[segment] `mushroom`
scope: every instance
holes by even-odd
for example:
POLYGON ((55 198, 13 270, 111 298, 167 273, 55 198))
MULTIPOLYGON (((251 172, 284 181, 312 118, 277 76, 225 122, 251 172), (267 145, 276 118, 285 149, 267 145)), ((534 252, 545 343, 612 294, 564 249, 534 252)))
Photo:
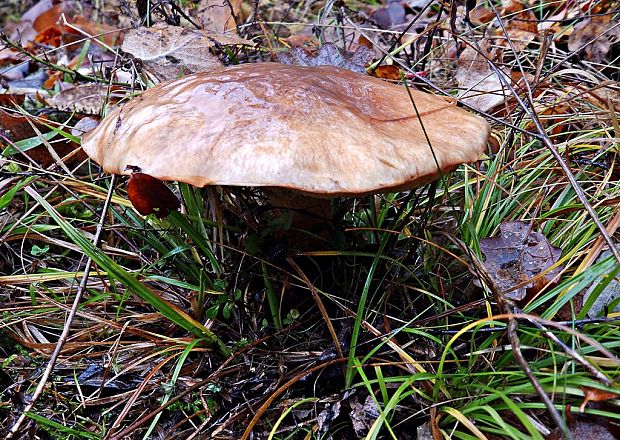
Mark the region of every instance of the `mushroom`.
POLYGON ((109 114, 96 129, 85 135, 82 145, 85 152, 109 173, 127 173, 128 167, 138 167, 142 172, 163 180, 176 180, 200 187, 210 185, 262 187, 275 198, 291 200, 313 215, 328 218, 330 208, 316 200, 344 196, 356 196, 407 189, 427 183, 461 164, 478 160, 485 148, 490 129, 486 121, 457 107, 449 100, 347 70, 329 66, 307 67, 268 63, 242 65, 194 74, 155 86, 109 114))

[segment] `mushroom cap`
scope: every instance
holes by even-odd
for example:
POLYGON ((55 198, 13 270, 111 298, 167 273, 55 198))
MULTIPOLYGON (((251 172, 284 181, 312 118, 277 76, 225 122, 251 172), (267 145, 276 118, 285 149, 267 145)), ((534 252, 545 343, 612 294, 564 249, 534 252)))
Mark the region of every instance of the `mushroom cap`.
POLYGON ((439 176, 437 164, 443 173, 461 164, 477 160, 484 151, 490 128, 484 119, 464 111, 445 99, 332 66, 306 67, 269 63, 240 65, 210 72, 201 72, 155 86, 109 114, 96 129, 85 135, 82 144, 84 151, 107 171, 113 173, 126 173, 126 166, 138 166, 142 172, 163 180, 176 180, 197 186, 216 185, 281 187, 325 197, 368 194, 413 187, 434 180, 439 176), (412 100, 420 113, 422 124, 416 114, 412 100))

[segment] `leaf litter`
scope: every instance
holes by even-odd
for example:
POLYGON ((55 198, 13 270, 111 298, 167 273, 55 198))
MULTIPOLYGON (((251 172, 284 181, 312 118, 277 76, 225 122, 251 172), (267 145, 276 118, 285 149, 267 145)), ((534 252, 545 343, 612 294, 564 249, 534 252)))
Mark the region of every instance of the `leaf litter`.
POLYGON ((553 246, 549 243, 544 235, 532 230, 532 226, 519 221, 503 223, 499 226, 500 234, 495 237, 480 239, 480 248, 485 257, 484 265, 492 278, 501 290, 506 293, 507 298, 518 301, 525 299, 529 289, 538 294, 548 283, 555 280, 562 270, 562 266, 560 265, 548 270, 557 263, 562 253, 561 249, 553 246), (548 271, 534 282, 529 282, 532 278, 536 277, 546 271, 548 271))
MULTIPOLYGON (((124 251, 122 262, 146 279, 157 294, 175 301, 178 306, 199 319, 204 317, 200 312, 201 307, 209 305, 209 297, 204 292, 212 292, 233 311, 227 318, 209 316, 209 325, 230 335, 232 343, 239 345, 243 360, 241 372, 235 373, 237 365, 232 366, 230 379, 218 373, 219 359, 206 348, 200 347, 189 354, 179 373, 175 391, 180 393, 212 374, 213 380, 200 390, 200 396, 188 394, 176 404, 183 410, 164 414, 157 428, 163 437, 170 426, 181 433, 183 424, 190 425, 180 414, 200 414, 206 426, 215 425, 220 438, 240 438, 236 420, 242 420, 273 390, 272 386, 290 377, 290 372, 305 368, 308 364, 316 361, 316 354, 326 351, 321 332, 308 325, 308 314, 304 311, 302 321, 292 320, 291 327, 285 329, 286 335, 281 340, 261 319, 266 286, 251 277, 255 267, 244 265, 248 261, 255 265, 254 255, 244 255, 245 260, 235 259, 234 255, 223 252, 222 260, 228 272, 212 282, 214 277, 203 260, 196 266, 200 274, 200 279, 177 277, 177 261, 191 264, 201 260, 193 252, 190 259, 185 258, 185 249, 194 247, 202 237, 198 234, 179 243, 167 253, 166 241, 175 239, 174 227, 146 218, 143 223, 128 223, 128 217, 121 217, 127 206, 123 191, 119 189, 110 217, 116 221, 109 227, 109 241, 126 243, 140 252, 124 251), (142 234, 153 233, 159 243, 157 249, 136 239, 136 232, 142 234), (144 261, 150 270, 142 272, 144 266, 137 265, 136 261, 144 261), (193 405, 203 398, 204 407, 197 409, 193 405), (260 346, 245 341, 244 337, 260 342, 260 346), (301 323, 303 331, 295 331, 294 326, 301 323), (244 289, 232 293, 232 285, 244 289), (175 278, 174 283, 158 281, 175 278), (225 298, 229 293, 234 302, 225 298), (294 346, 287 343, 292 340, 296 341, 294 346), (222 423, 221 414, 227 415, 222 423)), ((595 5, 588 12, 594 15, 574 20, 583 12, 563 1, 561 5, 545 5, 534 8, 524 2, 504 1, 499 9, 499 14, 518 53, 509 52, 506 37, 499 28, 494 14, 484 10, 475 18, 479 26, 489 26, 484 40, 480 32, 474 36, 475 42, 459 51, 451 42, 442 23, 425 50, 422 37, 417 43, 403 49, 397 59, 401 64, 381 66, 374 75, 394 80, 410 77, 409 68, 418 75, 444 87, 447 92, 454 91, 450 79, 455 79, 462 90, 459 96, 462 101, 480 110, 496 111, 509 95, 483 53, 509 78, 534 85, 534 70, 525 62, 525 75, 515 76, 515 58, 529 61, 531 51, 535 51, 543 30, 550 31, 559 54, 567 47, 571 51, 586 46, 578 55, 590 62, 605 62, 613 52, 617 37, 612 14, 601 14, 595 5), (418 59, 429 59, 426 68, 415 71, 419 66, 418 59), (570 21, 574 29, 563 32, 570 21), (457 64, 456 74, 450 63, 457 64), (548 15, 540 16, 541 9, 548 15)), ((296 41, 322 41, 324 49, 296 47, 285 53, 278 36, 274 37, 281 29, 270 22, 301 22, 315 5, 307 4, 304 11, 285 5, 288 16, 260 8, 253 11, 240 1, 202 0, 197 8, 188 12, 189 16, 197 18, 203 29, 189 29, 187 22, 164 25, 162 17, 154 15, 161 22, 150 28, 138 28, 128 32, 137 34, 133 52, 140 53, 140 32, 152 33, 144 40, 153 47, 144 53, 141 65, 148 70, 152 70, 159 80, 170 79, 196 69, 200 70, 220 66, 223 59, 226 63, 268 60, 280 56, 284 62, 303 65, 317 65, 328 64, 362 72, 378 57, 374 49, 356 54, 360 33, 345 26, 326 26, 318 18, 305 28, 313 36, 294 34, 286 38, 294 46, 296 41), (248 22, 238 35, 236 26, 254 13, 258 14, 260 22, 248 22), (220 46, 231 45, 218 55, 220 46), (189 46, 197 46, 190 49, 184 48, 184 38, 189 46), (253 47, 255 41, 261 45, 253 47), (159 35, 163 41, 156 41, 159 35), (158 28, 166 29, 159 33, 158 28)), ((74 387, 70 377, 76 376, 81 385, 100 387, 104 394, 110 392, 105 375, 112 364, 116 363, 132 371, 138 363, 145 386, 137 391, 134 408, 157 408, 162 394, 162 377, 169 377, 173 369, 165 367, 149 382, 147 374, 159 366, 149 347, 156 346, 159 351, 166 343, 186 345, 187 335, 156 314, 152 313, 152 309, 126 292, 120 284, 101 275, 101 278, 90 277, 89 288, 92 295, 83 310, 84 316, 76 324, 76 340, 67 351, 69 357, 81 360, 78 350, 88 350, 89 361, 83 364, 66 360, 71 369, 56 386, 55 405, 40 401, 40 411, 57 411, 74 387), (116 359, 106 344, 120 320, 125 324, 123 336, 118 338, 118 348, 124 354, 116 359), (104 374, 95 381, 87 381, 84 373, 92 369, 91 365, 104 374), (114 297, 123 295, 122 307, 109 311, 118 305, 114 297)), ((31 97, 37 94, 43 95, 41 83, 57 95, 46 102, 38 98, 26 100, 37 104, 27 106, 32 112, 51 107, 64 111, 97 114, 105 100, 101 89, 82 84, 85 78, 67 73, 56 74, 55 79, 50 76, 56 66, 68 66, 70 70, 78 69, 82 75, 96 75, 106 86, 111 82, 125 82, 125 92, 141 86, 125 71, 124 59, 118 58, 93 41, 84 58, 80 57, 80 33, 62 23, 58 12, 73 2, 41 1, 36 4, 39 9, 23 16, 20 32, 21 37, 31 54, 42 56, 49 64, 42 68, 33 62, 24 64, 25 53, 9 49, 2 51, 3 86, 10 85, 9 94, 23 92, 31 97), (31 79, 28 90, 14 81, 31 79)), ((560 274, 561 267, 557 267, 533 284, 530 280, 557 263, 561 253, 560 249, 550 245, 546 238, 522 222, 513 222, 500 225, 500 236, 480 240, 480 247, 486 257, 485 266, 503 290, 513 289, 520 284, 524 285, 511 293, 517 299, 545 287, 560 274)), ((300 418, 291 421, 285 429, 292 430, 301 427, 330 435, 333 430, 346 431, 358 436, 365 435, 382 412, 370 395, 354 401, 340 400, 320 412, 310 404, 294 416, 300 418)), ((2 381, 9 394, 15 386, 16 393, 4 397, 22 403, 20 395, 30 382, 23 382, 23 368, 37 368, 39 358, 45 358, 50 348, 50 335, 64 324, 64 313, 52 314, 52 319, 40 318, 41 325, 36 332, 22 332, 20 326, 7 324, 7 331, 20 336, 13 339, 31 352, 4 359, 3 370, 9 372, 7 384, 3 373, 2 381)), ((209 198, 210 214, 215 219, 224 219, 228 239, 221 244, 244 252, 244 241, 234 242, 238 229, 240 237, 262 234, 260 239, 271 240, 271 236, 257 229, 254 219, 264 215, 264 207, 259 203, 254 206, 252 198, 240 192, 232 194, 223 189, 224 201, 219 205, 209 198), (235 222, 239 218, 243 218, 244 222, 235 222)), ((25 233, 12 235, 6 243, 7 253, 1 253, 0 270, 13 272, 13 268, 26 266, 27 276, 50 276, 50 270, 61 274, 68 268, 79 270, 81 254, 68 248, 59 250, 47 246, 35 255, 22 255, 26 262, 16 263, 13 255, 20 255, 18 248, 12 246, 12 240, 31 244, 30 237, 25 233), (48 269, 46 273, 39 272, 41 268, 48 269)), ((363 20, 363 14, 349 16, 356 27, 380 25, 373 30, 371 47, 389 49, 398 39, 380 28, 397 29, 414 18, 415 9, 425 7, 426 1, 387 2, 375 7, 375 24, 363 20)), ((53 203, 89 237, 93 226, 82 206, 97 207, 103 193, 81 182, 68 179, 55 181, 53 175, 47 175, 53 184, 59 182, 70 187, 73 191, 64 193, 53 203)), ((149 178, 136 175, 130 179, 128 193, 138 212, 160 217, 179 206, 179 202, 175 195, 159 182, 142 183, 149 178)), ((550 116, 542 124, 558 121, 557 127, 548 129, 555 136, 560 136, 558 143, 571 141, 570 137, 577 123, 570 113, 580 111, 565 104, 555 105, 550 97, 560 89, 545 81, 543 68, 542 81, 534 91, 535 105, 545 104, 541 116, 550 116)), ((617 90, 614 82, 606 83, 598 76, 583 81, 574 68, 576 91, 569 96, 578 98, 577 92, 583 91, 583 106, 579 109, 595 107, 600 122, 616 107, 617 90)), ((36 300, 41 307, 47 306, 56 311, 58 298, 63 298, 71 293, 71 284, 58 283, 33 284, 30 291, 14 285, 10 286, 11 291, 2 295, 9 301, 7 307, 32 308, 31 301, 36 300), (54 295, 53 303, 46 301, 51 291, 54 295)), ((423 273, 410 261, 402 261, 412 278, 404 280, 394 276, 394 283, 387 286, 392 293, 385 307, 388 312, 385 319, 391 319, 390 312, 402 318, 404 310, 433 321, 432 313, 421 312, 430 302, 414 297, 412 291, 406 291, 403 296, 407 298, 402 304, 395 302, 404 286, 423 273)), ((119 29, 127 26, 125 21, 122 25, 109 10, 102 10, 100 16, 107 24, 103 27, 92 19, 90 13, 66 9, 68 22, 93 35, 101 32, 119 35, 116 39, 103 38, 114 50, 121 42, 119 29)), ((452 425, 445 416, 428 416, 426 411, 437 403, 421 398, 400 403, 399 408, 412 411, 406 419, 415 419, 415 426, 426 427, 427 435, 448 429, 459 430, 458 424, 452 425), (432 423, 432 430, 427 427, 432 423)), ((342 385, 334 376, 327 382, 322 375, 313 387, 306 389, 291 386, 287 393, 293 402, 306 396, 332 393, 342 385)), ((601 140, 599 144, 582 142, 593 152, 586 156, 580 151, 581 157, 566 147, 567 160, 585 157, 593 162, 609 166, 612 173, 615 162, 603 163, 608 158, 601 152, 610 147, 601 140)), ((39 169, 31 162, 21 165, 21 156, 8 156, 0 161, 2 172, 1 189, 9 188, 13 178, 3 179, 7 170, 25 172, 39 169)), ((586 396, 581 404, 589 410, 597 404, 607 404, 614 410, 615 393, 606 394, 582 388, 586 396)), ((483 363, 474 355, 467 354, 463 359, 474 369, 484 373, 492 383, 494 377, 487 367, 491 365, 499 370, 495 358, 483 356, 483 363)), ((379 213, 381 200, 374 200, 377 206, 367 206, 364 201, 356 201, 357 206, 350 225, 355 229, 367 226, 363 220, 365 211, 379 213)), ((26 141, 34 136, 26 119, 8 121, 3 133, 11 143, 12 132, 22 130, 26 141)), ((7 218, 23 220, 22 214, 29 206, 26 198, 18 197, 7 205, 7 218)), ((286 267, 282 272, 267 274, 278 290, 288 293, 294 282, 286 276, 286 267)), ((374 368, 384 368, 388 373, 394 361, 388 350, 383 349, 373 353, 374 368)), ((76 429, 82 429, 80 423, 84 423, 89 431, 98 432, 100 426, 95 418, 80 412, 81 421, 75 422, 68 416, 66 422, 76 429)), ((375 251, 373 238, 353 230, 347 231, 362 251, 375 251)), ((581 422, 571 425, 574 435, 600 432, 598 421, 592 423, 581 422)), ((106 405, 112 401, 117 402, 126 397, 105 395, 95 398, 85 397, 86 404, 106 405)), ((270 423, 281 414, 264 413, 265 424, 257 426, 256 435, 268 434, 270 423)), ((420 339, 410 338, 406 350, 426 360, 435 361, 435 357, 415 352, 420 339)), ((96 124, 96 120, 77 116, 71 122, 86 131, 96 124)), ((437 289, 449 301, 459 300, 449 282, 437 289)), ((431 8, 419 17, 419 23, 428 23, 436 19, 439 8, 431 8)), ((549 423, 541 411, 531 412, 526 414, 542 426, 549 423)), ((448 281, 441 274, 440 267, 429 262, 434 275, 432 281, 448 281)), ((400 418, 394 417, 394 426, 401 438, 407 438, 400 418)), ((337 15, 351 13, 346 7, 342 9, 334 8, 332 25, 342 18, 337 15)), ((50 226, 42 214, 43 221, 34 224, 34 229, 45 232, 50 226)), ((53 162, 48 162, 33 154, 30 159, 37 165, 53 166, 53 162)), ((387 251, 389 255, 407 255, 409 250, 395 247, 387 251)), ((79 178, 87 180, 89 185, 96 185, 99 180, 80 172, 79 178)), ((337 286, 345 292, 343 300, 349 301, 347 286, 337 286)), ((537 397, 522 394, 523 402, 530 402, 537 397)), ((189 194, 191 204, 193 196, 198 203, 202 203, 201 195, 189 194)), ((473 425, 477 422, 474 410, 468 413, 473 425)), ((517 156, 515 169, 522 172, 522 163, 517 156)), ((299 307, 304 296, 294 298, 295 307, 299 307)), ((357 259, 351 267, 361 268, 363 263, 357 259)), ((7 192, 2 192, 2 203, 10 199, 7 192)), ((44 182, 38 181, 38 190, 46 190, 44 182)), ((425 25, 409 32, 425 32, 425 25)), ((393 339, 405 339, 405 334, 398 334, 393 339)), ((598 176, 588 173, 588 180, 594 180, 598 176)), ((506 383, 494 382, 501 390, 506 383)), ((205 237, 210 235, 208 226, 203 232, 205 237)), ((506 423, 512 424, 511 415, 505 418, 506 423)), ((410 240, 398 239, 398 246, 410 240)), ((469 397, 455 395, 455 401, 469 397)), ((397 207, 401 200, 397 198, 392 203, 397 207)), ((460 347, 456 347, 455 354, 461 356, 460 347)), ((137 385, 132 382, 126 385, 132 389, 137 385)), ((388 385, 387 392, 392 393, 395 389, 388 385)), ((32 424, 29 428, 37 432, 37 426, 32 424)), ((45 125, 36 125, 44 133, 45 125)), ((533 364, 539 357, 532 354, 533 364)), ((568 401, 579 404, 579 398, 568 401)), ((15 270, 15 276, 19 277, 21 271, 15 270)), ((382 281, 390 279, 387 272, 382 281)), ((198 432, 194 425, 188 430, 198 432)), ((282 309, 287 311, 287 305, 283 302, 282 309)), ((472 434, 458 431, 461 436, 472 434)), ((478 10, 486 6, 481 1, 478 10)), ((131 51, 131 36, 127 52, 131 51)), ((553 52, 548 59, 555 61, 553 52)), ((456 369, 450 373, 462 374, 456 369)), ((351 279, 359 278, 357 272, 351 279)), ((561 61, 572 67, 571 62, 561 61)), ((33 328, 31 321, 26 328, 33 328)), ((292 23, 287 29, 295 29, 292 23)), ((112 408, 111 416, 117 415, 112 408)), ((195 221, 199 216, 189 217, 195 221)), ((576 148, 585 148, 580 143, 576 148)), ((378 397, 380 392, 373 388, 378 397)), ((332 271, 341 270, 345 265, 332 271)), ((450 364, 448 368, 458 368, 450 364)), ((475 381, 472 375, 468 380, 475 381)), ((398 371, 392 377, 398 377, 398 371)))

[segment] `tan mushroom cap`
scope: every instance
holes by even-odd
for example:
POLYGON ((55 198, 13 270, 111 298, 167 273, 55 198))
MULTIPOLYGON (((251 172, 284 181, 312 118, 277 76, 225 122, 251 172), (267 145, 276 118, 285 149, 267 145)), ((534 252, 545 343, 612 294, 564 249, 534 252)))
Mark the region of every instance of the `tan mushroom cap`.
POLYGON ((486 121, 457 107, 443 98, 410 89, 430 142, 430 147, 405 87, 335 67, 304 67, 269 63, 240 65, 212 72, 198 73, 154 87, 108 115, 97 128, 85 136, 82 145, 87 154, 110 173, 124 173, 127 166, 137 166, 143 172, 163 180, 177 180, 197 186, 214 185, 280 187, 322 196, 357 195, 411 187, 430 181, 439 176, 431 150, 431 145, 442 171, 451 170, 459 164, 477 160, 484 151, 490 129, 486 121))

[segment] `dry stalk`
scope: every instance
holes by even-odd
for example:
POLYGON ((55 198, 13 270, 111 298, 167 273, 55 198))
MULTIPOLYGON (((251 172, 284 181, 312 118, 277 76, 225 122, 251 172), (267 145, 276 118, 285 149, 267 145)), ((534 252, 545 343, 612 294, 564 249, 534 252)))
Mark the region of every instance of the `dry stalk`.
MULTIPOLYGON (((43 392, 48 380, 52 373, 56 362, 68 338, 72 323, 76 315, 79 304, 83 293, 86 287, 92 265, 92 259, 89 257, 86 262, 83 275, 77 290, 74 301, 65 322, 64 327, 53 352, 34 392, 18 418, 9 431, 6 438, 7 440, 12 439, 14 435, 18 433, 27 416, 27 413, 31 411, 36 402, 43 392)), ((115 176, 113 175, 111 179, 110 187, 107 195, 93 241, 93 246, 98 246, 101 238, 101 234, 107 213, 110 205, 115 183, 115 176)), ((28 186, 24 190, 31 195, 36 195, 36 191, 32 187, 28 186)))

